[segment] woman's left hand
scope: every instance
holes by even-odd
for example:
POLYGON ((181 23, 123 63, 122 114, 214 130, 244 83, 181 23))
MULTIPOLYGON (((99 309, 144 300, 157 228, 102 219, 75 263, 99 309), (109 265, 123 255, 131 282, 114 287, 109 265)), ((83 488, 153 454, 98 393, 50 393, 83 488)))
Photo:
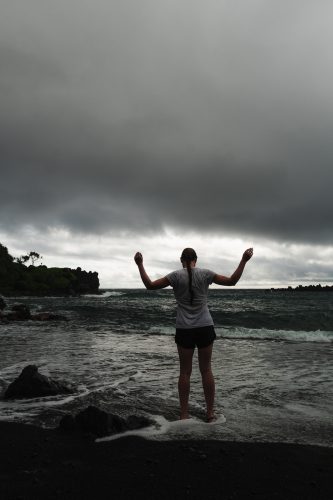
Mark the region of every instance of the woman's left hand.
POLYGON ((143 263, 143 257, 141 253, 139 252, 137 252, 134 257, 134 259, 137 265, 139 265, 143 263))

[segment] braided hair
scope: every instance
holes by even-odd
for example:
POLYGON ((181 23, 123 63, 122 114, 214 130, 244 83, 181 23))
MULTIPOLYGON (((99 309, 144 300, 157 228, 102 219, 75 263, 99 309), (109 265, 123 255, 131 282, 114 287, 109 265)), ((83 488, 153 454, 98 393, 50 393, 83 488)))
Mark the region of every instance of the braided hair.
POLYGON ((180 259, 182 263, 185 263, 187 270, 189 278, 189 285, 190 301, 191 305, 193 304, 194 294, 192 287, 192 273, 191 262, 197 260, 197 255, 194 249, 190 248, 185 248, 182 253, 181 255, 181 259, 180 259))

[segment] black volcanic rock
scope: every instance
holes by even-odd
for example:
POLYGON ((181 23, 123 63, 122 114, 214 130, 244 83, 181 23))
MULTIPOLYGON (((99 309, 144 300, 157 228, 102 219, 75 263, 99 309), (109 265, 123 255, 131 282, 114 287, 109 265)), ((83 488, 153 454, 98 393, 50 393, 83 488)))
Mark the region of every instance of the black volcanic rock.
POLYGON ((31 319, 35 321, 68 321, 68 317, 67 319, 65 316, 47 312, 40 312, 42 313, 37 313, 31 316, 31 319))
POLYGON ((26 320, 31 318, 31 315, 30 310, 28 306, 24 304, 16 304, 11 307, 12 314, 11 312, 9 315, 17 320, 26 320))
POLYGON ((90 433, 96 436, 100 437, 104 436, 141 428, 151 425, 153 422, 145 416, 132 415, 125 419, 116 415, 108 413, 94 406, 89 406, 75 416, 69 415, 65 415, 61 420, 59 426, 62 429, 68 431, 78 430, 90 433))
POLYGON ((61 418, 59 425, 59 428, 66 431, 73 431, 77 429, 77 428, 74 416, 69 414, 68 414, 61 418))
POLYGON ((126 428, 125 420, 120 417, 116 415, 109 414, 104 411, 97 408, 93 406, 89 406, 89 407, 81 412, 75 417, 75 421, 79 429, 88 432, 90 432, 98 436, 104 436, 109 434, 113 434, 124 431, 126 428))
POLYGON ((28 306, 24 304, 14 304, 9 312, 3 313, 0 316, 0 320, 5 322, 12 321, 22 321, 26 320, 41 321, 69 321, 65 316, 52 313, 48 312, 42 312, 34 314, 31 314, 30 310, 28 306))
POLYGON ((10 399, 29 398, 40 397, 72 392, 71 388, 61 382, 55 381, 39 373, 36 365, 27 365, 22 371, 18 378, 11 383, 6 390, 4 396, 5 399, 10 399))
POLYGON ((126 420, 126 425, 128 430, 134 430, 142 428, 149 426, 153 424, 153 421, 147 417, 146 417, 142 415, 130 415, 126 420))

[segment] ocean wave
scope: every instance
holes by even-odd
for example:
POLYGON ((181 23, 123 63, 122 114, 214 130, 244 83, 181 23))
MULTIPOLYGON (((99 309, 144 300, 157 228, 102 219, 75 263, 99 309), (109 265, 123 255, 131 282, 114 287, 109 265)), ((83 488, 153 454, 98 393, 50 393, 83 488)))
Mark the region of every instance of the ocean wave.
POLYGON ((18 302, 36 300, 42 300, 40 301, 47 300, 52 300, 56 299, 61 301, 62 300, 70 298, 76 298, 74 297, 70 297, 62 295, 53 296, 43 295, 45 296, 31 295, 27 296, 21 295, 17 296, 11 296, 5 297, 7 296, 2 296, 5 300, 7 302, 18 302))
POLYGON ((148 329, 146 333, 149 335, 166 335, 170 336, 175 334, 175 327, 173 326, 164 326, 158 325, 160 326, 153 326, 148 329))
POLYGON ((105 291, 105 292, 98 294, 85 294, 84 297, 95 298, 103 298, 101 299, 107 298, 113 296, 119 296, 124 295, 124 292, 116 291, 105 291))
POLYGON ((276 341, 308 342, 333 343, 333 331, 324 331, 320 330, 312 331, 278 330, 260 329, 238 327, 234 327, 230 328, 216 328, 217 338, 238 339, 259 340, 276 341))

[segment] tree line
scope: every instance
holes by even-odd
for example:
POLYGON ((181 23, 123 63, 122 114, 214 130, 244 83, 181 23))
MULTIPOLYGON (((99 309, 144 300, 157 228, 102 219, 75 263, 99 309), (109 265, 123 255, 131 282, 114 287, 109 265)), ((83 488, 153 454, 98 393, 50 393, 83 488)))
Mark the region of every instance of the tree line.
POLYGON ((42 257, 38 252, 32 251, 26 254, 16 258, 9 254, 8 249, 0 243, 0 294, 7 296, 31 295, 44 296, 56 295, 60 296, 67 295, 79 295, 87 293, 99 293, 99 280, 97 272, 85 271, 79 267, 75 269, 51 267, 51 268, 41 264, 42 257))

